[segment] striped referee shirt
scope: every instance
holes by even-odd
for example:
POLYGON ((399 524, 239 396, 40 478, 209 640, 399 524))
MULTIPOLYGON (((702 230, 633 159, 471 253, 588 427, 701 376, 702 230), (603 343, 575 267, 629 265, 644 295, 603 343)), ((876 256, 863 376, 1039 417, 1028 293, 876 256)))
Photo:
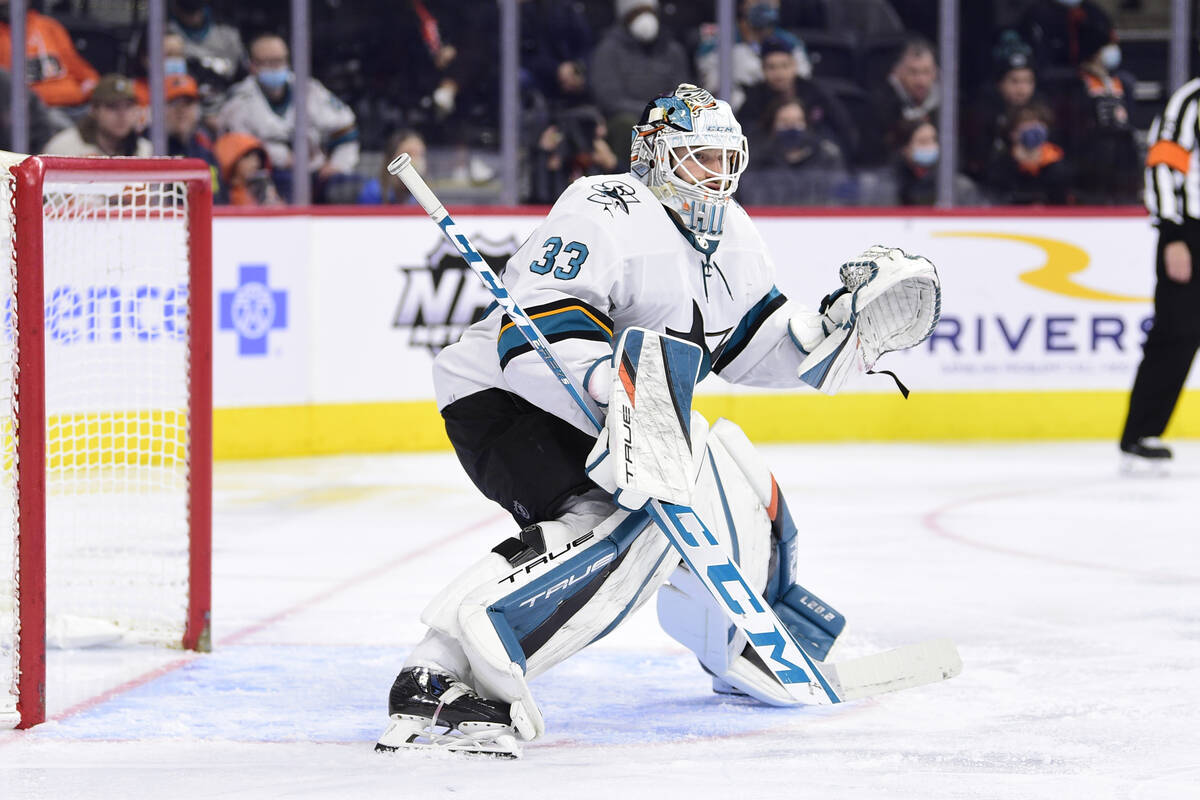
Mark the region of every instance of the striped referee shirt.
POLYGON ((1172 94, 1163 112, 1154 119, 1148 134, 1150 145, 1147 155, 1145 179, 1145 204, 1164 242, 1183 239, 1183 226, 1200 222, 1200 79, 1192 79, 1172 94))

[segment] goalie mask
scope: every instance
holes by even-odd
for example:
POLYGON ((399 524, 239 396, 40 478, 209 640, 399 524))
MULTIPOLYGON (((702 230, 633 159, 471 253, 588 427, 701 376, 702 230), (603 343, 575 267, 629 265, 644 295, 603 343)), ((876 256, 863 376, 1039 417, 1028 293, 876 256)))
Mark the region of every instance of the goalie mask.
POLYGON ((726 208, 748 163, 747 141, 728 103, 716 99, 706 90, 684 83, 673 92, 650 101, 632 132, 631 173, 647 185, 663 204, 678 215, 684 227, 701 239, 718 239, 722 234, 726 208))

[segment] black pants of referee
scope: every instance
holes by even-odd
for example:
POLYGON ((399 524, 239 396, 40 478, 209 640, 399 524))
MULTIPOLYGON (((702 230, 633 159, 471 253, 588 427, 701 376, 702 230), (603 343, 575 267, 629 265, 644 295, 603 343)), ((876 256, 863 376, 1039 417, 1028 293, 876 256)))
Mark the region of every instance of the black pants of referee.
POLYGON ((1160 237, 1156 250, 1155 319, 1145 342, 1143 357, 1132 389, 1128 414, 1121 441, 1129 444, 1140 438, 1160 436, 1166 428, 1188 375, 1194 357, 1200 344, 1200 224, 1185 228, 1185 240, 1192 257, 1192 279, 1187 283, 1178 283, 1168 278, 1165 271, 1164 244, 1160 237))

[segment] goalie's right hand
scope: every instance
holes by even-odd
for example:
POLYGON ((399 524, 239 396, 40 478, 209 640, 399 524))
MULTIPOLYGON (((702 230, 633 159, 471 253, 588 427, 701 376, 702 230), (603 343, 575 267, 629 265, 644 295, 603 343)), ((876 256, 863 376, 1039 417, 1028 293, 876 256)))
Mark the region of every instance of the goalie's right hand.
POLYGON ((812 353, 826 338, 843 327, 851 316, 852 296, 844 289, 840 289, 827 297, 822 309, 818 312, 802 311, 795 313, 788 321, 789 333, 793 342, 804 355, 812 353))
POLYGON ((587 458, 585 469, 589 477, 599 486, 613 495, 614 502, 620 507, 630 511, 635 511, 644 507, 650 499, 648 495, 619 487, 614 472, 617 462, 610 452, 608 429, 603 429, 587 458))

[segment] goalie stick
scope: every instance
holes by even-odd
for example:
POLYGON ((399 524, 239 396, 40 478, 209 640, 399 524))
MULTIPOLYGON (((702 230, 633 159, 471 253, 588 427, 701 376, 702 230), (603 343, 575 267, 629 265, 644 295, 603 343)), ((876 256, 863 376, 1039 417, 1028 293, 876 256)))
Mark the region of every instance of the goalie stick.
MULTIPOLYGON (((921 659, 904 658, 905 647, 852 661, 857 667, 848 671, 826 664, 832 681, 802 649, 771 608, 751 586, 737 564, 719 545, 716 539, 691 507, 651 499, 646 507, 653 520, 734 625, 740 629, 773 676, 797 704, 829 704, 953 677, 962 667, 952 643, 938 642, 909 646, 921 649, 921 659)), ((596 404, 560 365, 541 331, 509 293, 496 274, 457 226, 437 197, 414 168, 409 154, 402 154, 389 163, 388 172, 400 179, 494 297, 497 303, 587 417, 598 436, 604 429, 596 404)))

